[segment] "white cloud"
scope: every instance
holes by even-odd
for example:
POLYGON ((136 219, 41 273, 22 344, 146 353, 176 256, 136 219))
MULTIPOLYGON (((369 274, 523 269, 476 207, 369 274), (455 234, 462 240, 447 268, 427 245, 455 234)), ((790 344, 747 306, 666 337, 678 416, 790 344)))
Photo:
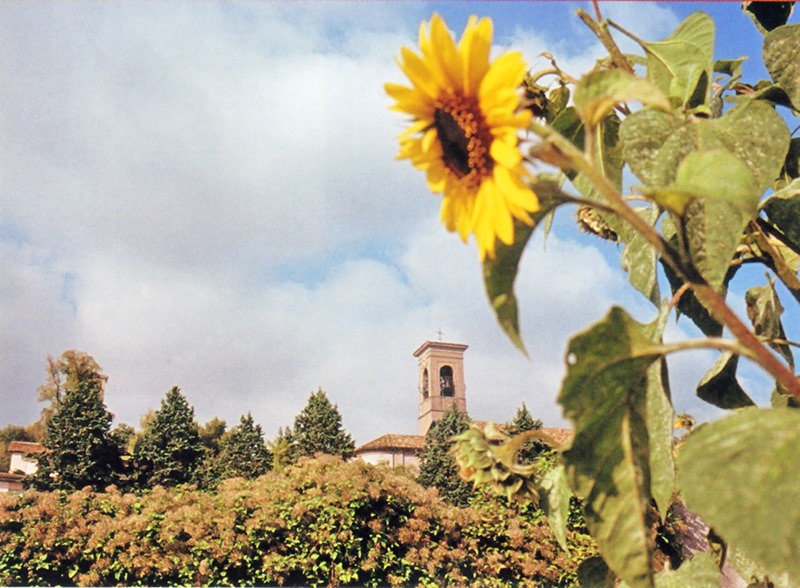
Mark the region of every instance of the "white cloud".
MULTIPOLYGON (((470 344, 465 360, 470 412, 479 419, 507 420, 524 400, 533 413, 553 425, 561 421, 554 401, 563 372, 563 352, 570 335, 602 316, 624 288, 624 278, 593 246, 551 235, 544 253, 538 236, 524 256, 518 284, 529 361, 516 351, 498 327, 485 296, 475 246, 465 246, 437 223, 439 198, 428 194, 422 175, 393 159, 403 117, 388 111, 382 81, 400 79, 393 57, 414 37, 413 6, 334 5, 230 4, 3 4, 0 31, 5 73, 16 83, 0 85, 0 151, 4 188, 0 203, 0 227, 14 227, 14 238, 0 238, 2 329, 0 333, 0 394, 9 407, 4 422, 30 423, 38 414, 34 389, 44 378, 45 358, 73 347, 92 353, 110 377, 106 400, 119 419, 133 424, 174 385, 181 385, 201 421, 219 416, 232 423, 249 410, 270 437, 302 409, 310 392, 321 386, 341 410, 345 425, 361 443, 384 432, 416 432, 416 363, 411 351, 442 328, 445 338, 470 344)), ((532 56, 549 45, 526 33, 532 56)), ((574 64, 589 56, 566 52, 574 64)))

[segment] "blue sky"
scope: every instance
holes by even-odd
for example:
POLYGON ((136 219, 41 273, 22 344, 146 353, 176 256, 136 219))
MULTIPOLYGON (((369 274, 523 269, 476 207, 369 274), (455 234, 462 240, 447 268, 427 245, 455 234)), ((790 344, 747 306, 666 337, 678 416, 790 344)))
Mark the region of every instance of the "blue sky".
MULTIPOLYGON (((248 410, 271 438, 303 408, 310 392, 321 386, 339 407, 346 427, 360 443, 387 432, 416 432, 416 364, 411 352, 442 329, 445 339, 469 344, 465 359, 469 411, 476 419, 508 421, 522 401, 549 426, 563 424, 555 399, 563 372, 563 351, 570 336, 621 302, 645 320, 652 309, 627 286, 613 246, 576 234, 570 213, 560 215, 545 247, 539 237, 525 255, 519 280, 523 330, 532 358, 524 359, 499 331, 484 296, 476 248, 445 232, 438 222, 439 197, 427 193, 422 175, 394 157, 403 117, 389 111, 382 83, 404 80, 394 61, 402 45, 414 46, 419 22, 438 10, 459 34, 469 13, 494 17, 497 50, 519 48, 533 67, 545 65, 538 53, 549 49, 565 70, 579 75, 603 52, 573 12, 589 3, 458 2, 144 3, 7 2, 0 5, 0 54, 4 55, 0 96, 0 268, 0 424, 33 422, 41 409, 35 390, 44 380, 45 357, 73 348, 91 353, 110 377, 105 400, 118 421, 134 425, 174 385, 181 386, 202 422, 219 415, 233 425, 248 410)), ((717 57, 758 56, 761 36, 735 3, 687 3, 601 3, 603 12, 645 39, 662 39, 690 12, 704 9, 717 19, 717 57)), ((692 387, 714 355, 676 356, 671 377, 677 409, 699 411, 692 387)), ((747 80, 765 76, 757 58, 745 66, 747 80)), ((669 333, 676 338, 693 332, 681 323, 669 333)))

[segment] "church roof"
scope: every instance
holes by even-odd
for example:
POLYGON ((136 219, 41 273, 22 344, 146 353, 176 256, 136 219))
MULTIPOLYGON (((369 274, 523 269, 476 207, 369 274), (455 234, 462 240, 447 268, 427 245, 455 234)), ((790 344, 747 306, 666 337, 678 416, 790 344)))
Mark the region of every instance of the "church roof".
POLYGON ((8 452, 25 453, 42 453, 46 451, 46 448, 41 444, 33 442, 11 441, 8 446, 8 452))
POLYGON ((356 453, 367 451, 407 449, 418 451, 422 449, 424 442, 424 436, 417 435, 397 434, 386 434, 362 445, 356 449, 356 453))

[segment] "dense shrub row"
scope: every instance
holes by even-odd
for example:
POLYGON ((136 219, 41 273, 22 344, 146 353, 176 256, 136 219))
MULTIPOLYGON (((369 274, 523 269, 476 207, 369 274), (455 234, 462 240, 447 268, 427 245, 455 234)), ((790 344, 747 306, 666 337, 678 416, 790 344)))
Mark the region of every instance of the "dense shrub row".
POLYGON ((520 513, 492 500, 469 508, 455 508, 439 498, 435 490, 424 489, 403 472, 327 456, 320 456, 251 481, 231 478, 212 493, 189 487, 168 490, 158 487, 143 495, 122 493, 113 487, 102 493, 86 489, 69 494, 34 492, 0 498, 0 584, 5 585, 408 585, 568 585, 576 565, 592 548, 576 536, 577 557, 570 559, 557 545, 538 511, 520 513))

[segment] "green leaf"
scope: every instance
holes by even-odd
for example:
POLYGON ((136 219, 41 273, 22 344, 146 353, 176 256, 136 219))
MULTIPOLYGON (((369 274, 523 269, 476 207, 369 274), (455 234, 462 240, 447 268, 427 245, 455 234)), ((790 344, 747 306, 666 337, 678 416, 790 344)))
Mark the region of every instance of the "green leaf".
POLYGON ((710 16, 701 12, 696 12, 687 17, 665 40, 654 42, 640 42, 647 55, 647 77, 665 94, 680 98, 683 104, 694 107, 704 102, 710 87, 713 59, 714 37, 715 30, 714 23, 710 16), (699 101, 693 98, 698 95, 702 97, 699 101))
POLYGON ((675 182, 666 188, 642 189, 643 193, 665 208, 679 215, 683 215, 689 203, 696 198, 728 202, 751 218, 755 216, 757 204, 760 194, 755 185, 755 180, 747 165, 729 151, 722 149, 708 151, 695 151, 690 153, 682 160, 677 169, 675 182))
POLYGON ((762 204, 762 208, 766 213, 771 223, 776 226, 793 245, 800 249, 800 179, 794 179, 792 183, 772 195, 762 204))
POLYGON ((762 52, 764 63, 774 82, 785 91, 795 109, 800 108, 800 61, 796 58, 800 52, 800 25, 783 25, 769 32, 765 38, 762 52))
MULTIPOLYGON (((671 401, 666 361, 662 358, 652 364, 647 371, 646 420, 649 444, 650 493, 663 516, 670 505, 675 483, 675 467, 673 449, 673 430, 675 414, 671 401)), ((664 302, 657 320, 645 327, 646 334, 652 340, 661 340, 671 306, 664 302)))
POLYGON ((723 409, 734 409, 754 405, 754 403, 740 385, 736 377, 739 355, 726 351, 719 356, 709 371, 704 375, 697 388, 697 396, 703 400, 723 409))
POLYGON ((588 126, 593 127, 600 123, 618 103, 637 101, 658 109, 669 111, 671 106, 665 95, 655 86, 646 80, 619 69, 593 71, 579 80, 574 93, 574 104, 581 118, 588 126))
MULTIPOLYGON (((635 289, 645 295, 654 305, 658 306, 660 298, 657 269, 658 257, 654 247, 638 232, 634 230, 629 224, 615 217, 615 222, 611 225, 617 234, 620 241, 625 242, 625 247, 622 253, 621 261, 623 269, 628 273, 628 281, 635 289)), ((654 226, 660 214, 656 207, 636 207, 636 212, 654 226)))
POLYGON ((685 588, 689 585, 693 588, 720 588, 720 570, 712 555, 706 552, 701 552, 695 554, 690 560, 683 562, 679 569, 660 573, 656 577, 656 588, 685 588))
POLYGON ((750 168, 756 182, 756 188, 759 194, 772 187, 774 180, 778 177, 783 166, 789 146, 790 134, 785 121, 768 101, 744 98, 721 118, 706 122, 723 134, 725 146, 750 168))
POLYGON ((539 178, 534 187, 540 203, 540 210, 533 214, 534 226, 529 226, 515 219, 515 234, 514 243, 510 246, 497 242, 495 259, 486 258, 483 263, 483 277, 487 295, 500 325, 515 346, 527 355, 520 331, 518 315, 518 305, 514 289, 514 284, 522 254, 536 226, 559 205, 565 202, 567 198, 561 190, 557 182, 539 178))
POLYGON ((768 102, 756 100, 744 99, 721 118, 710 120, 698 119, 682 122, 674 116, 645 109, 629 116, 622 124, 620 135, 623 143, 623 154, 635 175, 650 188, 665 188, 671 186, 676 180, 678 170, 685 157, 695 151, 712 151, 725 149, 731 152, 748 167, 755 180, 755 190, 759 195, 771 186, 784 164, 789 145, 789 133, 785 122, 768 102))
POLYGON ((542 491, 542 505, 547 515, 549 526, 562 549, 569 552, 567 540, 567 528, 572 492, 567 481, 564 466, 560 464, 546 473, 540 484, 542 491))
POLYGON ((762 1, 747 1, 742 3, 742 8, 752 19, 758 29, 762 34, 766 34, 779 26, 785 25, 793 9, 793 2, 766 2, 762 1))
POLYGON ((780 318, 784 310, 773 285, 751 287, 746 291, 745 296, 748 317, 753 325, 755 334, 768 340, 768 344, 781 355, 790 367, 794 369, 794 362, 792 352, 789 346, 781 341, 786 341, 785 332, 780 318))
MULTIPOLYGON (((694 323, 706 336, 713 337, 721 336, 723 329, 722 325, 712 317, 710 313, 697 298, 691 288, 684 290, 677 303, 677 309, 679 313, 688 316, 694 323)), ((673 296, 684 287, 685 282, 669 265, 660 260, 662 268, 669 283, 671 292, 673 296)), ((678 248, 679 242, 674 220, 670 217, 666 217, 662 222, 662 229, 665 237, 673 247, 678 248)), ((734 272, 730 270, 726 276, 726 282, 722 285, 724 290, 728 280, 730 280, 734 272)))
POLYGON ((694 265, 713 288, 721 291, 727 282, 730 263, 741 239, 743 229, 751 219, 737 207, 727 202, 712 200, 692 200, 688 205, 682 220, 687 241, 688 252, 694 265))
POLYGON ((652 546, 647 518, 650 495, 650 475, 647 420, 647 373, 650 366, 661 357, 660 346, 648 337, 647 327, 636 322, 619 307, 613 307, 607 317, 570 341, 567 357, 567 372, 559 398, 566 417, 573 422, 575 433, 572 447, 563 454, 568 480, 574 492, 583 499, 586 523, 610 568, 621 578, 633 586, 653 586, 651 563, 652 546))
POLYGON ((768 409, 746 408, 718 421, 699 427, 688 436, 678 456, 679 483, 688 507, 702 517, 725 541, 739 549, 771 574, 786 572, 793 576, 795 583, 800 579, 800 559, 798 555, 798 529, 800 525, 800 509, 797 505, 797 489, 800 485, 800 411, 789 409, 768 409))

